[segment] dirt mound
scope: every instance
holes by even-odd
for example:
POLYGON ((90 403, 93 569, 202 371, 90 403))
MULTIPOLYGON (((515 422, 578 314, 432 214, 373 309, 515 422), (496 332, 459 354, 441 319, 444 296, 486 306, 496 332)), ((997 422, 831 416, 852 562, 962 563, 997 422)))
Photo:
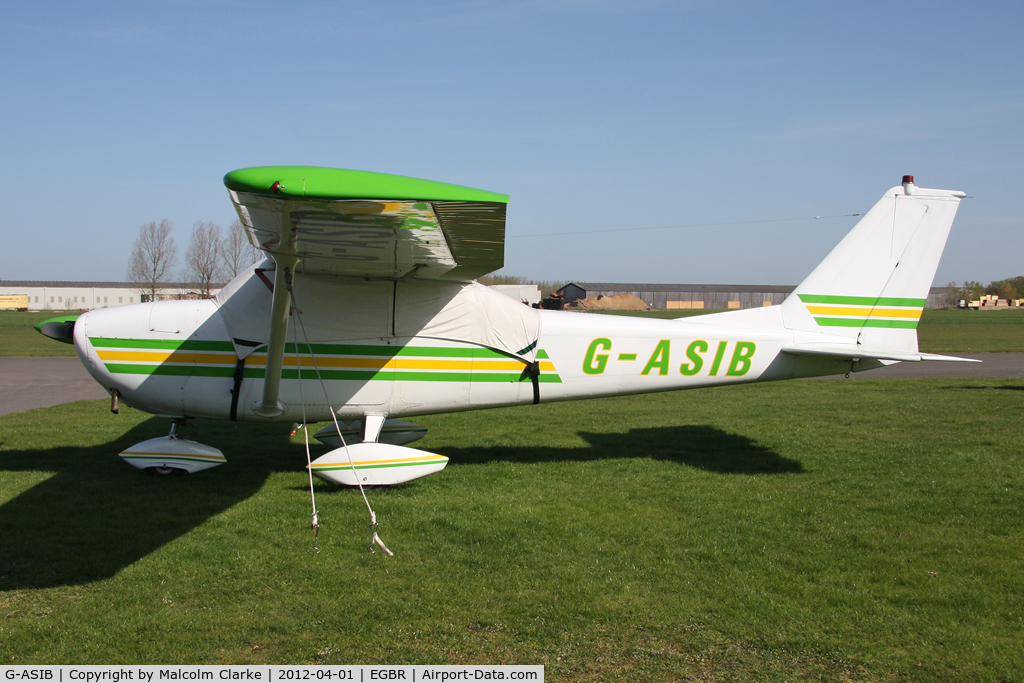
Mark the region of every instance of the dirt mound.
POLYGON ((609 296, 598 295, 577 301, 576 305, 580 308, 592 310, 649 310, 649 306, 645 302, 629 293, 622 293, 609 296))

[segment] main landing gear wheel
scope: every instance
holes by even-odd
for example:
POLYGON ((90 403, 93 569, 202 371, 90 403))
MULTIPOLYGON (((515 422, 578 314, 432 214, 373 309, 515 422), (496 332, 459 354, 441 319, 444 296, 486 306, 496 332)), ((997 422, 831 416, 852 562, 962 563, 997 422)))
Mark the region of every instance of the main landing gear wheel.
POLYGON ((153 476, 164 477, 179 476, 188 474, 187 470, 181 468, 165 466, 154 466, 145 468, 145 472, 153 476))

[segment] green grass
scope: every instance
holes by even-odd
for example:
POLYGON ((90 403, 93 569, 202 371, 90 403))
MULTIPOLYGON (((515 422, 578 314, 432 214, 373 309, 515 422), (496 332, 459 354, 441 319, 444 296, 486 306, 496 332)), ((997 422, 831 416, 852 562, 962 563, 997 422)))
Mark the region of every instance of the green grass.
POLYGON ((549 680, 884 681, 1019 681, 1024 667, 1024 539, 1023 380, 864 380, 857 378, 744 386, 424 417, 431 434, 419 445, 452 457, 446 471, 408 484, 368 492, 395 558, 368 554, 367 512, 357 492, 316 484, 321 517, 320 555, 313 554, 303 452, 282 426, 200 422, 199 440, 224 449, 229 464, 189 477, 158 479, 134 471, 114 455, 124 446, 166 432, 166 422, 128 409, 113 417, 100 400, 0 417, 0 663, 543 663, 549 680))
POLYGON ((60 342, 44 337, 32 327, 39 322, 70 313, 62 311, 27 312, 0 311, 0 357, 47 356, 76 356, 73 345, 60 342))
POLYGON ((1024 309, 1012 310, 975 311, 965 310, 925 310, 918 331, 920 347, 922 351, 935 353, 956 352, 1024 352, 1024 309))

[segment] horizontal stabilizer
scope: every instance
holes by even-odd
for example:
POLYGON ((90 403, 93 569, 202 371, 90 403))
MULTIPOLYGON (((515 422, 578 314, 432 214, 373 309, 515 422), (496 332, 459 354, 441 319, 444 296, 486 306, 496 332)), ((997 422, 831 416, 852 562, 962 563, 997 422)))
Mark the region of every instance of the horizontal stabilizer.
POLYGON ((852 360, 867 359, 910 362, 929 361, 974 362, 981 362, 980 360, 916 352, 901 352, 887 349, 850 345, 820 344, 800 344, 791 346, 783 347, 782 351, 790 355, 827 357, 852 360))
POLYGON ((964 362, 984 362, 979 359, 961 358, 962 357, 948 356, 935 354, 921 353, 921 360, 926 361, 964 362))

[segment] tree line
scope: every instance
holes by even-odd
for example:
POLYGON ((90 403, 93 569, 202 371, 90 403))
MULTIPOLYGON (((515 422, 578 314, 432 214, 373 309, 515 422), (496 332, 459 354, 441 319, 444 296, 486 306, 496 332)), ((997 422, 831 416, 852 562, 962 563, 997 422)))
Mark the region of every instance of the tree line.
POLYGON ((239 220, 234 221, 225 234, 217 223, 210 221, 195 221, 181 271, 177 271, 178 257, 177 245, 172 235, 173 225, 169 219, 142 224, 134 243, 127 271, 127 280, 149 295, 151 301, 156 300, 156 292, 175 280, 178 272, 177 282, 198 286, 202 297, 210 297, 213 283, 232 279, 251 264, 263 258, 263 252, 253 245, 239 220))
POLYGON ((958 284, 954 281, 949 282, 946 289, 946 305, 955 305, 958 300, 975 301, 980 299, 983 294, 996 295, 1001 299, 1011 300, 1024 298, 1024 275, 1000 280, 994 280, 987 285, 977 281, 968 281, 958 284))

